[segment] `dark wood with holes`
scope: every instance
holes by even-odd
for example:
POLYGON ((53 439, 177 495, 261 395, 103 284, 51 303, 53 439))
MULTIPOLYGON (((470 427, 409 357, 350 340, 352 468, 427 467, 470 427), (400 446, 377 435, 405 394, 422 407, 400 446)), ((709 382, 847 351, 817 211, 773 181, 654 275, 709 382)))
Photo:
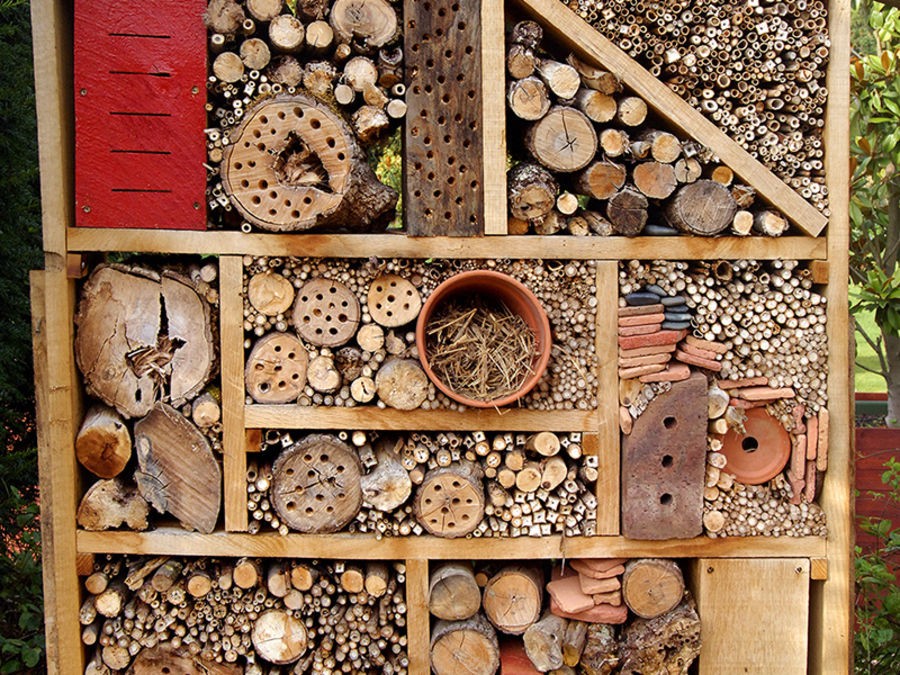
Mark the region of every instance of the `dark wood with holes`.
POLYGON ((404 14, 408 112, 405 133, 407 164, 404 189, 404 204, 407 232, 413 236, 470 236, 482 234, 484 229, 481 127, 482 111, 481 89, 480 0, 404 0, 404 14))

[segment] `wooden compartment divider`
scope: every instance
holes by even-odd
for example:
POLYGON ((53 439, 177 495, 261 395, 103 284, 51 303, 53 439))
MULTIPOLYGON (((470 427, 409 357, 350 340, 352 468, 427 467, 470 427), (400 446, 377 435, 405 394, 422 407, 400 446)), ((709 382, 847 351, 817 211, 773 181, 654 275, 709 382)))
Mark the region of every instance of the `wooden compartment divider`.
MULTIPOLYGON (((507 236, 504 23, 508 18, 503 0, 470 0, 480 19, 482 200, 483 237, 414 237, 401 234, 266 234, 231 231, 98 230, 74 227, 73 149, 70 3, 63 0, 33 0, 33 9, 46 271, 31 274, 44 543, 49 672, 83 672, 85 658, 80 640, 77 561, 109 554, 310 558, 405 561, 410 674, 429 672, 428 575, 433 561, 656 557, 692 560, 701 613, 716 618, 751 572, 761 570, 774 581, 753 596, 778 605, 778 579, 791 572, 791 598, 805 604, 788 645, 768 640, 747 649, 791 651, 789 662, 814 674, 849 670, 851 649, 851 461, 847 294, 848 201, 849 1, 829 0, 831 51, 826 138, 831 216, 825 231, 826 218, 662 84, 635 66, 615 45, 592 30, 559 0, 510 0, 515 12, 538 16, 555 39, 593 62, 604 63, 670 123, 708 143, 720 157, 809 236, 766 238, 507 236), (828 302, 830 462, 820 500, 828 518, 829 537, 741 537, 638 541, 620 536, 620 443, 617 358, 619 262, 628 259, 701 261, 794 259, 815 262, 815 283, 825 283, 828 302), (336 408, 247 404, 244 385, 243 256, 297 257, 596 260, 597 309, 595 348, 599 404, 596 410, 395 410, 372 407, 336 408), (104 252, 205 255, 218 256, 224 518, 212 534, 191 533, 169 523, 149 532, 75 530, 75 516, 82 475, 75 461, 74 442, 84 403, 72 351, 77 280, 66 275, 67 256, 104 252), (584 453, 598 456, 596 536, 441 539, 434 536, 381 538, 357 534, 249 534, 246 485, 248 455, 257 451, 247 436, 262 430, 315 430, 576 431, 584 433, 584 453), (707 567, 733 571, 730 583, 720 587, 707 567)), ((716 634, 701 657, 700 672, 722 672, 729 637, 716 634)))

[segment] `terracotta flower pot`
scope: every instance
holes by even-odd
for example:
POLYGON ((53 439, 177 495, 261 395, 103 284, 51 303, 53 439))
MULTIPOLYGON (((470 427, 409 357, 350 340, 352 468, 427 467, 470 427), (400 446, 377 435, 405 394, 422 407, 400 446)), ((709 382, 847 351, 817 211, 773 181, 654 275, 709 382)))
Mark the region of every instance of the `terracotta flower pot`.
POLYGON ((788 433, 778 419, 770 415, 762 408, 755 408, 747 411, 747 419, 744 424, 746 434, 740 434, 733 429, 724 435, 722 452, 727 458, 726 472, 733 474, 736 480, 744 484, 755 485, 763 484, 773 478, 784 469, 791 455, 791 441, 788 433))
POLYGON ((537 383, 543 374, 549 361, 552 344, 550 324, 545 311, 533 293, 521 283, 508 275, 488 270, 476 270, 458 274, 446 280, 433 291, 425 303, 418 317, 416 328, 416 341, 418 354, 423 368, 430 379, 438 389, 454 400, 467 406, 479 408, 499 407, 511 404, 529 392, 537 383), (454 392, 434 373, 428 362, 426 351, 426 328, 435 311, 447 301, 454 298, 478 298, 501 302, 512 312, 522 317, 535 336, 535 354, 532 364, 532 373, 516 391, 504 397, 486 401, 472 399, 454 392))

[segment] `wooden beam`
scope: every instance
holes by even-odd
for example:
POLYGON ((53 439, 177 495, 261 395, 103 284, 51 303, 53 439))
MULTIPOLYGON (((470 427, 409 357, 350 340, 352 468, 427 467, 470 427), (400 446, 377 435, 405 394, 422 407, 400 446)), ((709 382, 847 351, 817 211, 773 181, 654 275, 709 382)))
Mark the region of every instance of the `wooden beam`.
POLYGON ((829 220, 817 209, 776 176, 766 167, 660 81, 655 78, 617 46, 594 29, 558 0, 515 0, 519 5, 540 21, 560 42, 579 56, 616 74, 624 84, 645 100, 656 113, 698 141, 706 145, 729 167, 805 233, 811 236, 819 236, 829 220))
POLYGON ((598 262, 596 281, 598 307, 608 311, 597 311, 596 332, 596 355, 599 387, 598 398, 601 402, 596 412, 596 426, 598 431, 597 452, 599 459, 599 475, 596 486, 597 505, 596 518, 598 535, 618 535, 620 530, 620 435, 618 419, 618 374, 615 347, 618 327, 617 314, 613 309, 617 306, 618 292, 618 262, 598 262))
POLYGON ((482 72, 481 76, 482 98, 482 150, 484 198, 484 235, 505 235, 507 230, 506 143, 505 64, 504 33, 504 0, 481 0, 481 28, 482 72))

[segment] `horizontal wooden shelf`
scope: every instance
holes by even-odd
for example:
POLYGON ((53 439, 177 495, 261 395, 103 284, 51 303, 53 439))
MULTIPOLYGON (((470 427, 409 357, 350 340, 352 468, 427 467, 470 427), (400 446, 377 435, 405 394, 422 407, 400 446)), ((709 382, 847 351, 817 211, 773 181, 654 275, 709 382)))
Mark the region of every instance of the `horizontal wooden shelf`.
POLYGON ((149 555, 226 556, 357 559, 547 559, 585 557, 631 557, 712 558, 825 557, 826 540, 814 537, 796 538, 755 537, 714 539, 703 537, 686 540, 641 541, 616 537, 564 538, 560 536, 544 537, 444 539, 429 536, 415 537, 386 537, 379 540, 369 535, 340 534, 328 535, 217 533, 205 535, 170 527, 148 532, 76 532, 78 553, 125 553, 149 555))
POLYGON ((333 257, 480 258, 541 258, 610 260, 629 259, 670 259, 675 260, 714 259, 826 259, 827 239, 797 236, 777 238, 753 237, 637 237, 505 236, 501 242, 493 237, 443 237, 413 238, 402 234, 350 235, 244 233, 232 231, 195 232, 129 229, 67 228, 67 249, 72 252, 146 252, 151 253, 333 257))
POLYGON ((298 429, 310 430, 315 429, 450 431, 480 430, 485 431, 596 431, 598 413, 594 410, 557 410, 545 411, 510 408, 494 409, 468 409, 464 411, 442 410, 418 410, 406 411, 368 406, 346 407, 313 407, 294 405, 247 405, 244 410, 244 423, 246 428, 298 429))

